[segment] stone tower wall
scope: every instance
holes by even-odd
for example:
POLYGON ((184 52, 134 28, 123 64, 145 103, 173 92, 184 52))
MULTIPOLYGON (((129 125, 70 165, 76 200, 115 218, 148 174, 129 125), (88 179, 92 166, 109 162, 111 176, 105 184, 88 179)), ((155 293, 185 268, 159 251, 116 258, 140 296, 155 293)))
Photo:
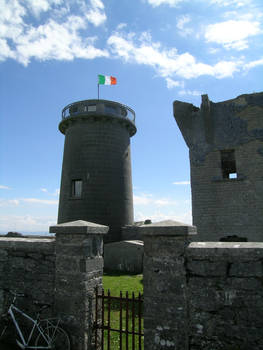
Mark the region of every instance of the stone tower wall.
MULTIPOLYGON (((100 102, 98 99, 96 113, 85 112, 77 114, 76 116, 67 118, 62 122, 65 127, 65 141, 59 205, 58 223, 67 222, 77 220, 83 220, 105 225, 110 226, 110 231, 106 241, 118 241, 121 237, 121 227, 127 225, 133 224, 133 204, 131 170, 130 139, 130 132, 129 127, 132 123, 126 118, 107 114, 107 111, 98 109, 111 102, 100 102), (78 179, 82 181, 82 193, 80 198, 74 198, 72 195, 72 181, 78 179)), ((114 108, 116 103, 112 103, 114 108)))
POLYGON ((192 201, 193 223, 197 227, 199 234, 199 240, 208 241, 213 241, 229 239, 242 239, 250 241, 263 241, 263 219, 261 214, 263 209, 263 180, 262 176, 263 166, 263 92, 258 94, 244 95, 240 96, 235 99, 218 103, 211 102, 206 95, 202 96, 202 104, 200 109, 190 104, 177 101, 174 102, 174 115, 190 151, 192 201), (224 159, 226 154, 230 155, 231 161, 226 163, 224 159))

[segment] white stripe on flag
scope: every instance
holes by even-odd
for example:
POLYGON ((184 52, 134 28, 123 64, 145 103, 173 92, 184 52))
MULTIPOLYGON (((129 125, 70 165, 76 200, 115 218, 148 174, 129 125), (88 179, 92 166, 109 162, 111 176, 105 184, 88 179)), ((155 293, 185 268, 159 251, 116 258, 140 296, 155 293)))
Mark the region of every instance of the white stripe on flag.
POLYGON ((109 76, 105 76, 105 85, 111 85, 111 77, 109 76))

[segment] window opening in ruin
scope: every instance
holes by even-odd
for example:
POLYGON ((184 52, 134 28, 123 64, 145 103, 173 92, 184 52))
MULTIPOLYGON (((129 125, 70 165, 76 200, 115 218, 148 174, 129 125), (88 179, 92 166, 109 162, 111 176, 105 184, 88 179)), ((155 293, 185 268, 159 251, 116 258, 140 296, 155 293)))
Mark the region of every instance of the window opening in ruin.
POLYGON ((222 175, 224 179, 236 179, 237 177, 236 163, 235 156, 235 151, 233 150, 223 150, 225 151, 220 151, 221 155, 221 159, 222 175))
POLYGON ((229 176, 230 179, 234 179, 237 178, 237 173, 230 173, 229 176))
POLYGON ((82 180, 78 179, 74 180, 72 180, 72 184, 71 191, 72 191, 71 193, 72 197, 76 198, 80 198, 82 194, 82 180))

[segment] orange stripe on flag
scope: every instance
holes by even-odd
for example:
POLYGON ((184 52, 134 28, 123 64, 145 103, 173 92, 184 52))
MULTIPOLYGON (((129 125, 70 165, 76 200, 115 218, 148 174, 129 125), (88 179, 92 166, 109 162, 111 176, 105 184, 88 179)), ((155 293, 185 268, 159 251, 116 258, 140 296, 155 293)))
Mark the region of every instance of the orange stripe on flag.
POLYGON ((111 76, 110 79, 111 77, 111 85, 116 85, 117 83, 117 79, 116 78, 111 76))

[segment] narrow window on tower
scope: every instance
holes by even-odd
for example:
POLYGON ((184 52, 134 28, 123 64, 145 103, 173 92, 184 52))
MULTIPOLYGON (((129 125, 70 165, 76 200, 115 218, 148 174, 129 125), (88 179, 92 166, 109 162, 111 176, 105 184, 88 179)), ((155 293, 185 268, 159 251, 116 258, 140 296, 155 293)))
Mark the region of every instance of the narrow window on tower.
POLYGON ((221 161, 222 175, 224 179, 233 179, 237 178, 236 162, 235 157, 235 151, 233 150, 223 150, 225 151, 220 151, 221 155, 221 161))
POLYGON ((82 180, 78 179, 74 180, 72 180, 72 182, 71 193, 72 197, 76 198, 80 198, 82 194, 82 180))

